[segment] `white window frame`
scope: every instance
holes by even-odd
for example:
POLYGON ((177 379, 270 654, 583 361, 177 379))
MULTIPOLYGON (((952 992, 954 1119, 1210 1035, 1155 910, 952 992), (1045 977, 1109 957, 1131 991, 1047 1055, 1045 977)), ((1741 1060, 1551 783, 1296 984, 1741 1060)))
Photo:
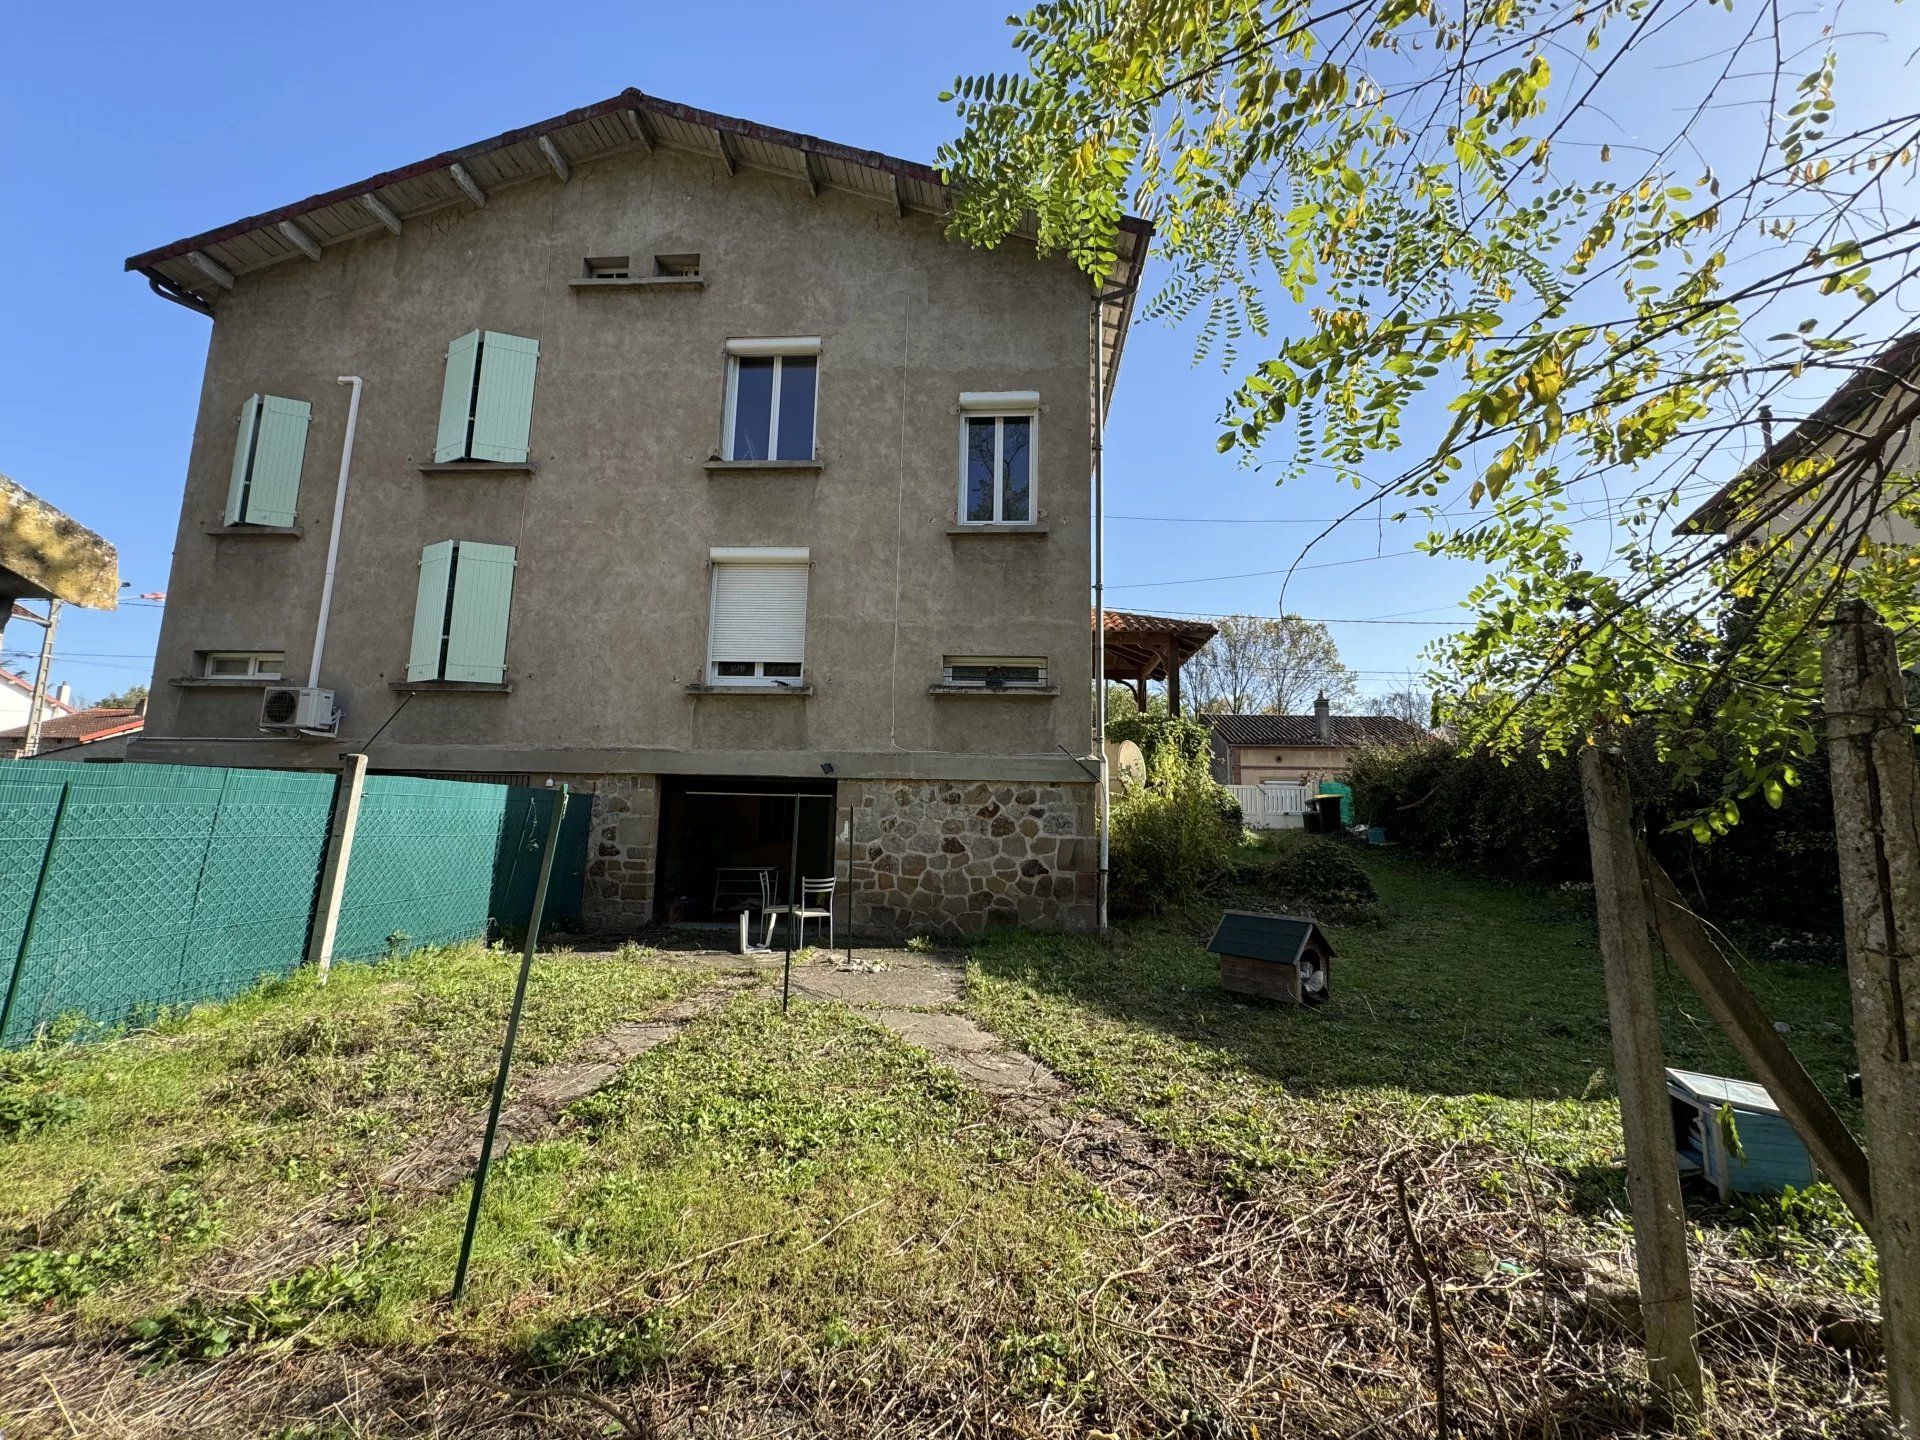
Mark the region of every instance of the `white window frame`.
POLYGON ((958 524, 985 528, 1000 526, 1024 527, 1038 525, 1039 505, 1038 474, 1040 398, 1036 391, 1015 392, 969 392, 961 394, 959 408, 957 493, 956 518, 958 524), (968 452, 968 427, 971 420, 995 420, 993 518, 985 520, 969 519, 968 452), (1026 519, 1008 520, 1003 517, 1005 499, 1002 470, 1005 419, 1025 419, 1029 421, 1028 472, 1028 513, 1026 519))
POLYGON ((279 680, 284 678, 285 652, 241 651, 203 651, 201 655, 201 674, 206 679, 256 679, 279 680), (216 673, 216 662, 242 661, 246 668, 238 673, 216 673))
POLYGON ((809 464, 817 462, 820 399, 821 343, 819 337, 777 337, 752 339, 731 339, 726 342, 727 361, 720 455, 730 463, 809 464), (757 461, 737 456, 733 453, 739 368, 741 358, 770 358, 775 361, 772 378, 767 446, 769 458, 757 461), (799 460, 778 460, 771 458, 779 435, 781 384, 785 358, 814 358, 814 389, 812 422, 807 456, 799 460))
POLYGON ((709 551, 709 621, 705 668, 706 684, 713 687, 754 687, 774 690, 803 687, 808 684, 806 668, 807 624, 802 624, 800 674, 793 676, 769 676, 764 673, 767 663, 793 663, 756 661, 752 676, 719 675, 719 664, 747 662, 720 662, 713 659, 714 627, 718 615, 717 594, 720 570, 724 565, 766 564, 807 566, 807 619, 811 613, 811 568, 810 549, 806 547, 715 547, 709 551))
POLYGON ((944 655, 942 670, 942 684, 947 686, 996 690, 1042 689, 1048 685, 1048 665, 1045 656, 1016 656, 944 655), (996 685, 984 679, 964 679, 953 676, 954 669, 963 666, 1035 667, 1038 673, 1035 679, 1003 681, 996 685))

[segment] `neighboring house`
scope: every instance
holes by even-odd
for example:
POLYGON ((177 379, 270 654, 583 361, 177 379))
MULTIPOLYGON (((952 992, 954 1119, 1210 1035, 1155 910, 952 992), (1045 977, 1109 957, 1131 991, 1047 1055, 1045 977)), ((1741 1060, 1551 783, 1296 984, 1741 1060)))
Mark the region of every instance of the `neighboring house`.
MULTIPOLYGON (((0 731, 27 725, 30 713, 33 682, 28 676, 0 667, 0 731)), ((70 685, 62 684, 45 697, 43 714, 50 720, 73 712, 70 685)))
POLYGON ((1893 341, 1854 374, 1809 416, 1771 444, 1758 459, 1722 487, 1676 527, 1685 534, 1728 533, 1743 512, 1765 507, 1776 496, 1787 499, 1782 487, 1804 484, 1794 467, 1814 457, 1833 457, 1839 470, 1835 483, 1855 492, 1860 485, 1897 477, 1876 496, 1847 495, 1834 504, 1833 485, 1822 485, 1804 501, 1784 502, 1781 515, 1761 527, 1771 533, 1811 518, 1811 507, 1819 504, 1821 516, 1867 515, 1874 538, 1907 544, 1920 543, 1920 531, 1904 519, 1885 513, 1895 498, 1910 499, 1920 468, 1920 330, 1893 341))
POLYGON ((0 632, 14 615, 15 600, 59 601, 100 609, 116 609, 119 587, 117 552, 109 542, 5 476, 0 474, 0 632))
POLYGON ((40 747, 33 757, 22 757, 26 728, 24 724, 0 731, 0 758, 15 759, 83 761, 120 760, 126 758, 130 742, 140 733, 143 722, 143 708, 93 707, 79 711, 51 712, 42 722, 40 747))
MULTIPOLYGON (((946 193, 932 168, 628 92, 601 103, 132 257, 157 292, 215 318, 145 729, 134 760, 324 767, 369 744, 375 770, 562 779, 593 792, 588 918, 610 927, 721 915, 767 871, 781 888, 797 813, 805 877, 841 872, 853 815, 853 923, 865 931, 972 930, 992 921, 1091 926, 1097 869, 1088 596, 1093 353, 1111 392, 1149 227, 1125 221, 1106 301, 1067 260, 1022 243, 975 251, 945 237, 946 193), (312 679, 344 712, 335 737, 303 738, 284 693, 312 679), (332 534, 351 392, 337 377, 362 379, 342 525, 332 534)), ((305 698, 307 730, 327 731, 327 697, 305 698)))
POLYGON ((1204 717, 1212 728, 1212 771, 1215 779, 1229 785, 1256 785, 1272 781, 1317 783, 1345 773, 1352 751, 1365 745, 1404 743, 1424 738, 1427 732, 1393 716, 1333 716, 1327 697, 1321 695, 1312 715, 1215 714, 1204 717))

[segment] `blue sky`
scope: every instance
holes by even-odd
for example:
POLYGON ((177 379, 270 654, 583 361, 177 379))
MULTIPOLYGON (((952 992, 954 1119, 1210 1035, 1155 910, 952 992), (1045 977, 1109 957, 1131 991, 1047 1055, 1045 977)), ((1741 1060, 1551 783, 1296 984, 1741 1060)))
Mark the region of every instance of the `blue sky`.
MULTIPOLYGON (((1009 65, 1003 0, 916 6, 834 3, 797 7, 738 0, 721 15, 650 4, 562 12, 480 0, 457 7, 347 5, 228 10, 202 24, 144 6, 32 7, 13 14, 0 94, 5 151, 0 224, 15 260, 0 312, 0 470, 101 530, 119 546, 129 597, 165 588, 209 325, 121 271, 125 255, 636 86, 671 99, 913 158, 929 160, 954 123, 936 96, 958 73, 1009 65)), ((1353 494, 1312 479, 1285 488, 1215 452, 1216 418, 1229 383, 1216 364, 1193 365, 1191 335, 1142 321, 1130 339, 1109 434, 1109 603, 1161 613, 1275 612, 1279 570, 1353 494)), ((1462 565, 1410 554, 1415 528, 1361 525, 1323 544, 1288 592, 1288 610, 1343 621, 1334 633, 1366 692, 1394 690, 1476 575, 1462 565)), ((91 697, 148 677, 161 608, 134 598, 116 614, 67 611, 55 675, 91 697)), ((38 632, 19 624, 7 631, 8 665, 22 666, 38 632)))

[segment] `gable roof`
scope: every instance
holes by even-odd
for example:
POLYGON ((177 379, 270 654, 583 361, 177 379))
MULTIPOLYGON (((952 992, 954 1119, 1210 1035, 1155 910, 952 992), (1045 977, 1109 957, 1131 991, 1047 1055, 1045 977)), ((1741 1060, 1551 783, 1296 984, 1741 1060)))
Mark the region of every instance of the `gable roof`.
MULTIPOLYGON (((455 205, 484 202, 486 194, 517 183, 544 180, 566 183, 572 166, 621 152, 671 147, 709 156, 734 174, 742 165, 787 177, 816 195, 824 188, 846 191, 884 204, 903 217, 909 211, 945 216, 949 192, 939 172, 927 165, 670 101, 629 88, 609 98, 128 257, 124 268, 144 274, 156 292, 208 314, 236 278, 292 260, 319 260, 328 246, 388 231, 398 234, 410 219, 455 205)), ((1109 400, 1133 306, 1133 290, 1152 230, 1150 221, 1123 216, 1117 238, 1119 260, 1110 284, 1125 296, 1118 305, 1102 307, 1102 347, 1109 400)))
POLYGON ((1104 615, 1104 648, 1110 680, 1130 680, 1142 675, 1147 680, 1167 680, 1167 650, 1171 647, 1176 665, 1183 665, 1216 636, 1218 628, 1204 621, 1169 618, 1108 609, 1104 615))
POLYGON ((1234 955, 1280 963, 1297 961, 1311 940, 1330 957, 1335 950, 1314 921, 1309 918, 1229 910, 1223 914, 1206 946, 1209 953, 1234 955))
MULTIPOLYGON (((47 717, 43 720, 41 731, 42 742, 60 741, 70 744, 86 744, 143 727, 144 715, 137 709, 125 707, 91 707, 87 709, 47 717)), ((27 727, 18 726, 0 732, 0 742, 24 740, 27 727)))
MULTIPOLYGON (((0 684, 30 696, 33 690, 33 683, 23 675, 0 666, 0 684)), ((42 702, 49 713, 56 713, 64 715, 73 713, 73 707, 59 700, 50 687, 42 702)))
POLYGON ((1425 731, 1398 718, 1387 716, 1332 716, 1334 738, 1330 742, 1321 738, 1315 715, 1215 714, 1204 716, 1219 739, 1229 746, 1350 747, 1359 745, 1406 743, 1426 738, 1425 731))
POLYGON ((1920 369, 1920 329, 1896 339, 1858 369, 1809 416, 1788 431, 1675 527, 1682 534, 1710 534, 1726 523, 1728 506, 1736 491, 1762 473, 1779 470, 1818 451, 1822 445, 1868 413, 1897 386, 1912 379, 1920 369))

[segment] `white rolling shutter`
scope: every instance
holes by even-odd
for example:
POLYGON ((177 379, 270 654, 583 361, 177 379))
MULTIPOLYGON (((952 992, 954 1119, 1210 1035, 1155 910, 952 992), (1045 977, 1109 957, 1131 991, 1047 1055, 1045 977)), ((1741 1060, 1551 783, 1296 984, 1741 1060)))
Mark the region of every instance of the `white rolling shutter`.
POLYGON ((793 552, 777 552, 781 559, 714 559, 713 566, 712 610, 709 657, 711 662, 802 663, 804 655, 809 564, 789 558, 793 552))

